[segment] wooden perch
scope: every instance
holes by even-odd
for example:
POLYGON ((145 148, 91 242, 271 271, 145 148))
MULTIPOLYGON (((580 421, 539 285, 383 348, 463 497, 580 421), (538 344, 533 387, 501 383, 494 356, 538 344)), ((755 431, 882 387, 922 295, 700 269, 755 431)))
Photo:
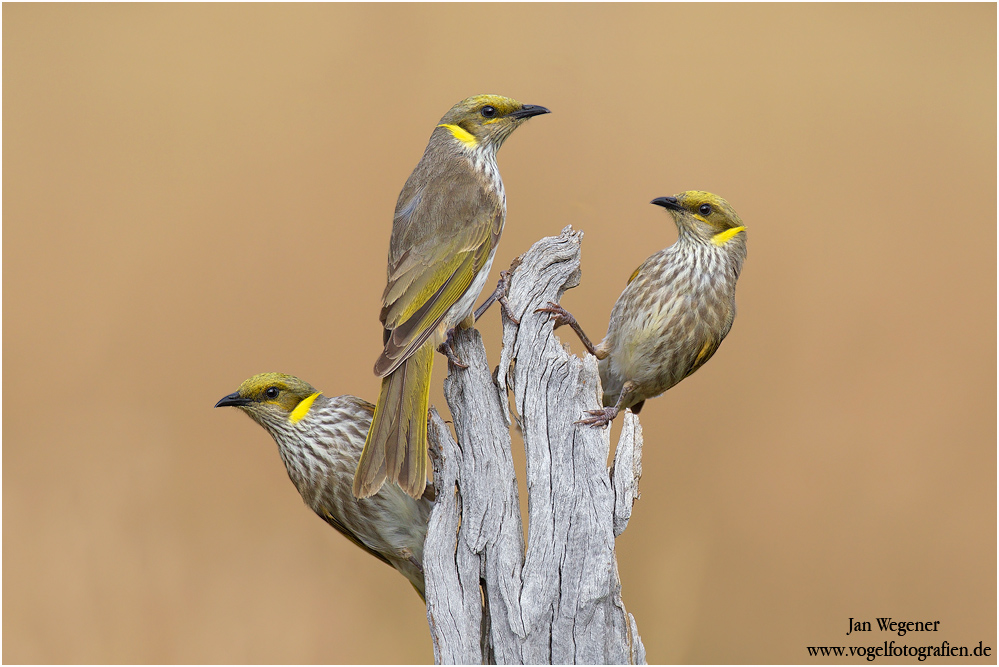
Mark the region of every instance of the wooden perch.
POLYGON ((468 369, 452 369, 445 382, 445 395, 451 410, 457 442, 436 411, 432 409, 429 434, 437 495, 424 550, 427 608, 436 662, 444 664, 644 664, 646 657, 634 617, 624 609, 614 548, 615 540, 627 527, 641 474, 642 431, 637 417, 626 411, 612 469, 607 468, 611 430, 576 425, 587 410, 601 407, 597 361, 589 354, 582 360, 568 352, 554 334, 547 314, 534 311, 560 298, 564 291, 579 284, 581 233, 566 227, 559 237, 544 238, 513 263, 508 302, 520 325, 503 315, 503 350, 495 378, 490 372, 479 332, 469 328, 456 336, 454 349, 468 369), (529 531, 525 551, 516 478, 511 455, 509 390, 526 447, 529 531))

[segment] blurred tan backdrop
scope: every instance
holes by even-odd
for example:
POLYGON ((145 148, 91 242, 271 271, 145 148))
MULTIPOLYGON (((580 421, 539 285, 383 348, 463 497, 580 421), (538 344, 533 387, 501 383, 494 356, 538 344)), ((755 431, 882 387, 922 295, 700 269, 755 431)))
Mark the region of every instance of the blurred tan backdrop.
MULTIPOLYGON (((266 433, 234 410, 213 410, 214 403, 252 373, 276 370, 300 375, 330 394, 378 395, 371 367, 381 347, 378 314, 394 201, 441 114, 466 95, 493 91, 553 109, 518 132, 499 153, 510 209, 493 276, 536 240, 570 224, 584 231, 582 284, 563 301, 597 339, 629 274, 646 256, 676 240, 672 221, 649 200, 688 189, 714 190, 731 201, 749 227, 749 257, 738 290, 739 316, 719 355, 698 374, 646 406, 643 495, 618 549, 625 599, 654 662, 805 662, 810 645, 878 645, 897 636, 844 637, 847 618, 940 619, 940 631, 917 642, 996 646, 996 5, 109 5, 3 5, 3 392, 3 660, 15 662, 431 662, 425 613, 406 581, 329 529, 301 503, 266 433)), ((499 314, 491 311, 480 324, 492 359, 499 359, 499 314)), ((438 360, 432 401, 443 408, 438 360)))

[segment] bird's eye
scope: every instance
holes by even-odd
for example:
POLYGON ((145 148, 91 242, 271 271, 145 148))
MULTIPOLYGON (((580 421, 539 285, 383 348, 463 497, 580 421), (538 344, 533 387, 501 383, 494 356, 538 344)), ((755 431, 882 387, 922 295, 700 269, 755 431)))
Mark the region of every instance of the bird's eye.
POLYGON ((480 112, 483 117, 488 118, 493 118, 496 114, 496 109, 492 106, 487 105, 482 108, 480 112))
POLYGON ((264 395, 269 399, 276 399, 279 394, 278 388, 274 387, 270 387, 265 390, 264 395))
POLYGON ((700 205, 699 209, 699 213, 703 216, 708 216, 712 213, 712 208, 710 204, 704 204, 700 205))

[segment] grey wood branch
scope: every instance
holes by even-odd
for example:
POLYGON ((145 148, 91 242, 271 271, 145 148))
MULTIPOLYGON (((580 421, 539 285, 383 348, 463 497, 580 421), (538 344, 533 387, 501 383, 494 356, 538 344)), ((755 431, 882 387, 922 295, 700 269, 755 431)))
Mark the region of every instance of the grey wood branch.
POLYGON ((569 353, 554 334, 548 316, 535 310, 559 299, 564 291, 579 284, 581 233, 566 227, 559 236, 540 240, 513 264, 508 302, 520 325, 503 315, 503 349, 495 377, 490 372, 479 332, 469 328, 456 336, 455 351, 469 368, 451 369, 444 390, 453 418, 455 439, 436 411, 432 409, 429 433, 437 493, 424 550, 428 619, 437 663, 560 664, 645 664, 645 652, 634 617, 624 609, 614 547, 615 537, 625 531, 637 493, 641 470, 642 431, 637 417, 626 411, 612 469, 607 467, 611 431, 576 425, 587 409, 601 408, 597 362, 590 354, 583 360, 569 353), (516 477, 511 454, 509 390, 513 392, 516 421, 525 442, 528 500, 528 538, 525 550, 516 477))

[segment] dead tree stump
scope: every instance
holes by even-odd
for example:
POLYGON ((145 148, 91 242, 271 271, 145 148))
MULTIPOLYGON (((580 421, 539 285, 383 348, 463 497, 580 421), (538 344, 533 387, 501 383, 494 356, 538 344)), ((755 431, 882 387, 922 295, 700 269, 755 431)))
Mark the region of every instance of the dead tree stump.
POLYGON ((543 238, 513 264, 508 301, 519 325, 503 314, 503 349, 495 377, 489 370, 481 336, 472 328, 457 335, 454 350, 469 368, 451 370, 444 391, 453 417, 456 440, 435 410, 431 414, 430 435, 437 499, 428 530, 424 554, 427 610, 437 664, 645 664, 645 652, 634 617, 623 606, 614 543, 627 526, 641 473, 642 430, 638 418, 627 410, 612 468, 607 468, 611 430, 576 425, 586 410, 601 408, 597 361, 591 354, 581 359, 569 353, 554 334, 548 315, 534 312, 579 283, 581 233, 566 227, 558 237, 543 238), (528 498, 528 541, 524 546, 517 485, 511 454, 511 406, 525 443, 528 498))

